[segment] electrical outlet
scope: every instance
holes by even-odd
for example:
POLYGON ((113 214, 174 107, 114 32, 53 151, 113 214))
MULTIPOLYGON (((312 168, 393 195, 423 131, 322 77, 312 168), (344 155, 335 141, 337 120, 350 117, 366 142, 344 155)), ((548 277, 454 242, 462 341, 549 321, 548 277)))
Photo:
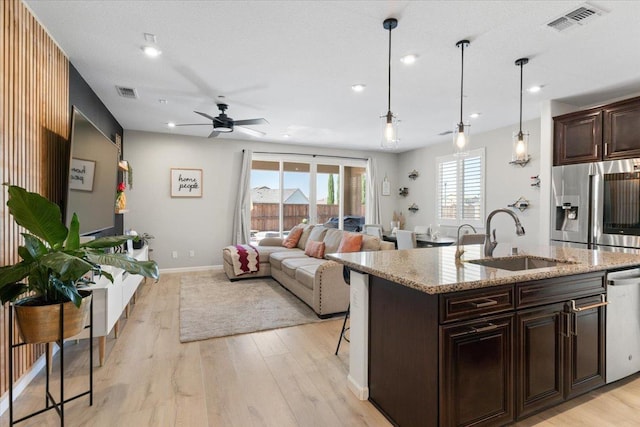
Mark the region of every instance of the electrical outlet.
POLYGON ((172 251, 172 258, 176 259, 177 257, 178 259, 178 252, 176 251, 172 251))
POLYGON ((194 250, 190 250, 189 253, 189 257, 195 257, 195 252, 194 250))

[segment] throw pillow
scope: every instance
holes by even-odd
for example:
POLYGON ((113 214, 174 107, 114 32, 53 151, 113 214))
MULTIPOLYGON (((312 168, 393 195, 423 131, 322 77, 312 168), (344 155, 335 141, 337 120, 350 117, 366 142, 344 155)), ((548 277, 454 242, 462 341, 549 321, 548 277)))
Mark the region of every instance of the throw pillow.
POLYGON ((319 259, 323 259, 324 256, 325 246, 324 242, 313 241, 309 240, 305 249, 305 255, 319 259))
POLYGON ((287 248, 295 248, 302 234, 303 230, 303 229, 298 227, 294 227, 289 233, 285 240, 283 241, 283 245, 287 248))
POLYGON ((337 250, 338 253, 355 252, 360 251, 362 244, 363 238, 363 234, 344 232, 340 243, 337 250))

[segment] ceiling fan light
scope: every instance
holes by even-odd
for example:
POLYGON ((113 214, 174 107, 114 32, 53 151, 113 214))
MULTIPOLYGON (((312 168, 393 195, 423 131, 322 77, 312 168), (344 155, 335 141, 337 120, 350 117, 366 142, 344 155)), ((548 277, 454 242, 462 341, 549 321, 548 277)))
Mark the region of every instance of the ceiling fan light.
POLYGON ((154 58, 160 56, 162 52, 158 49, 156 47, 150 46, 144 46, 142 49, 145 54, 149 57, 154 58))

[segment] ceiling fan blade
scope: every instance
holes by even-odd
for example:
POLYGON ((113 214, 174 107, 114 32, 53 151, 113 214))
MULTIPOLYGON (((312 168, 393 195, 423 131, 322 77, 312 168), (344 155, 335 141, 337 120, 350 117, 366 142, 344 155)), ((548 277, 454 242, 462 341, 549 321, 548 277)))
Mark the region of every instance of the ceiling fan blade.
POLYGON ((216 137, 221 133, 219 132, 214 130, 211 134, 209 134, 208 138, 212 138, 216 137))
POLYGON ((239 131, 248 135, 259 137, 266 135, 266 133, 261 131, 236 125, 233 129, 239 131))
POLYGON ((208 114, 196 111, 194 111, 195 113, 200 115, 210 120, 216 120, 216 118, 209 115, 208 114))
POLYGON ((265 119, 263 118, 257 118, 255 119, 238 120, 234 121, 235 125, 241 125, 239 126, 247 125, 268 124, 270 123, 265 119))
POLYGON ((181 126, 198 126, 202 125, 211 126, 211 123, 196 123, 192 124, 175 124, 176 127, 181 126))

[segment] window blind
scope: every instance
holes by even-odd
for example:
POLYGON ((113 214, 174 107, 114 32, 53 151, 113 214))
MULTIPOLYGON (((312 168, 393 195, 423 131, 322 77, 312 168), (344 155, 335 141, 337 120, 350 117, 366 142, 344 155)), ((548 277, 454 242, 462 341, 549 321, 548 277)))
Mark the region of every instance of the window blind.
POLYGON ((475 150, 465 157, 444 156, 437 159, 438 182, 437 187, 437 209, 438 221, 451 225, 467 222, 481 225, 484 215, 484 149, 475 150))

